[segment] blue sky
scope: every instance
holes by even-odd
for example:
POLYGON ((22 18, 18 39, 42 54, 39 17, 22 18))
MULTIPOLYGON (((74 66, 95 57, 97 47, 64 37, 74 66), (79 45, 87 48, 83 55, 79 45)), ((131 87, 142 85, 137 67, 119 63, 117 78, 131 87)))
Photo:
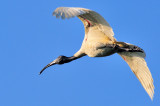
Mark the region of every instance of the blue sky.
POLYGON ((160 29, 160 0, 100 0, 96 1, 90 0, 65 0, 63 1, 57 0, 4 0, 0 2, 0 20, 0 46, 1 50, 0 61, 1 66, 0 83, 1 84, 0 91, 0 106, 160 106, 160 72, 158 67, 159 63, 160 41, 159 43, 160 29), (76 52, 79 50, 84 36, 84 30, 83 25, 78 18, 73 18, 69 20, 59 20, 52 16, 52 12, 59 6, 76 7, 82 7, 94 10, 102 15, 107 20, 114 30, 115 38, 119 41, 123 41, 137 45, 144 49, 147 55, 146 60, 153 76, 155 88, 155 94, 152 102, 149 97, 135 76, 131 71, 128 65, 124 62, 120 56, 116 54, 108 57, 98 58, 93 58, 85 57, 67 64, 54 66, 47 69, 42 75, 38 75, 40 70, 47 64, 56 58, 60 55, 72 56, 76 52))

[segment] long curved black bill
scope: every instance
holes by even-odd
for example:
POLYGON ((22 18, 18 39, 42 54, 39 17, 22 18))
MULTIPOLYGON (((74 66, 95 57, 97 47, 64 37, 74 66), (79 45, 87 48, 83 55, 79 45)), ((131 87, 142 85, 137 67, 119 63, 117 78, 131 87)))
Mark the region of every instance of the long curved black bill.
POLYGON ((57 63, 53 62, 55 61, 52 62, 47 65, 40 71, 39 75, 47 68, 57 63))

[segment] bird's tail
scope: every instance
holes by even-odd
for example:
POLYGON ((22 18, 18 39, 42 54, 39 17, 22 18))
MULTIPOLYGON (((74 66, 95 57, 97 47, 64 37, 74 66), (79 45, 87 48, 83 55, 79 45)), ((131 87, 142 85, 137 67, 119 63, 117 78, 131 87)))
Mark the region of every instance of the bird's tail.
POLYGON ((139 80, 142 85, 150 97, 152 100, 153 98, 154 90, 153 79, 148 67, 147 68, 147 64, 144 58, 146 57, 144 56, 146 56, 144 51, 140 48, 134 45, 122 42, 117 42, 117 44, 119 48, 118 52, 117 52, 127 63, 131 69, 132 71, 136 76, 139 80))

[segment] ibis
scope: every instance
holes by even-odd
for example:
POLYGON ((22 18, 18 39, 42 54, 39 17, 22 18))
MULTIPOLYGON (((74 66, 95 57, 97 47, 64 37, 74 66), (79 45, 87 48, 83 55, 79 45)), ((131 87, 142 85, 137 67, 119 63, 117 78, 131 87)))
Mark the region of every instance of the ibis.
POLYGON ((61 19, 71 18, 76 16, 81 20, 84 25, 85 31, 85 35, 80 49, 73 56, 69 57, 61 55, 56 59, 44 67, 40 72, 40 74, 47 68, 54 65, 59 64, 64 64, 80 58, 87 55, 90 57, 102 57, 109 56, 115 53, 117 53, 124 59, 140 82, 150 97, 152 99, 153 99, 154 91, 153 79, 150 71, 145 60, 145 58, 146 54, 145 54, 144 50, 137 46, 125 42, 121 42, 117 41, 114 37, 114 33, 111 27, 107 21, 99 14, 96 12, 89 9, 84 8, 70 7, 59 7, 53 12, 53 16, 56 16, 56 18, 63 18, 61 19))

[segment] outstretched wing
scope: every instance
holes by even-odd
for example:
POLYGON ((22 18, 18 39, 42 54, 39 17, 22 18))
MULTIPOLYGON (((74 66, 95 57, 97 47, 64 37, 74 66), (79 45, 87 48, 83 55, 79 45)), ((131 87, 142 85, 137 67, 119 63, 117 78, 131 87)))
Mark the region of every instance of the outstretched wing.
POLYGON ((62 19, 75 17, 76 15, 84 24, 86 20, 93 26, 96 26, 98 30, 102 32, 107 36, 113 41, 116 39, 113 37, 114 35, 112 28, 110 26, 101 15, 91 10, 83 8, 67 7, 60 7, 56 9, 53 13, 53 15, 57 17, 58 18, 60 18, 61 16, 62 19))
POLYGON ((153 79, 149 69, 147 66, 147 65, 144 59, 145 57, 145 53, 139 52, 120 52, 122 53, 118 53, 127 63, 130 67, 133 72, 139 80, 146 91, 150 97, 152 99, 153 99, 154 91, 153 79))

